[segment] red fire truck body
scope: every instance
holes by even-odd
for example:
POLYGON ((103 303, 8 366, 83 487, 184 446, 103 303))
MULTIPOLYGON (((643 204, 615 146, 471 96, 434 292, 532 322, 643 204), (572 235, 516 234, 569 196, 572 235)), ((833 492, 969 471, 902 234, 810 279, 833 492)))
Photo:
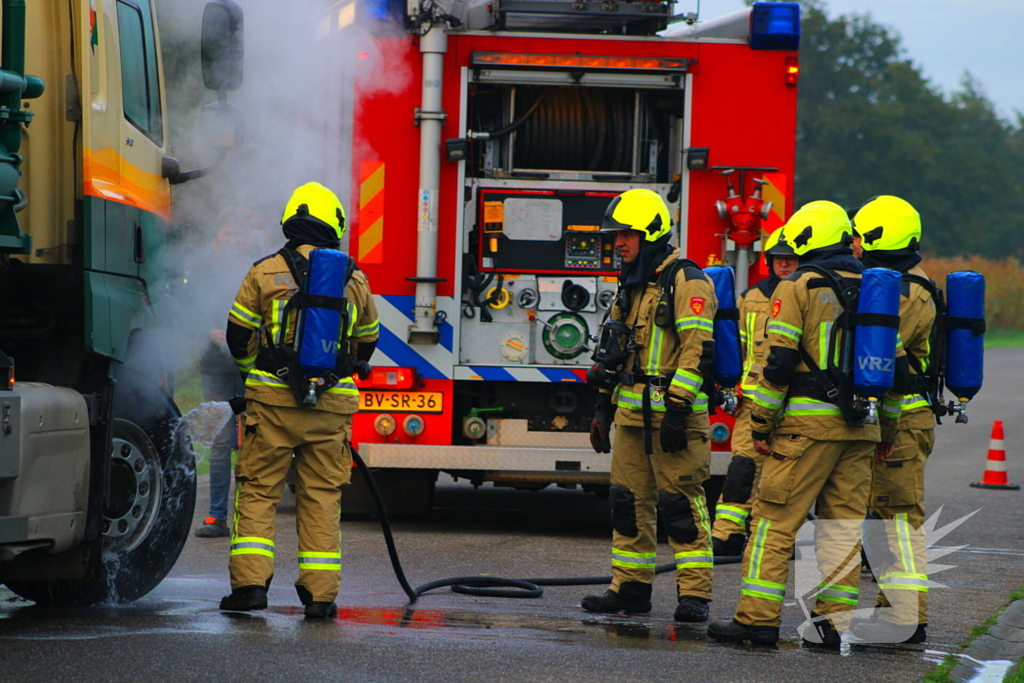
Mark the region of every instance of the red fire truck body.
MULTIPOLYGON (((361 383, 362 410, 355 419, 353 440, 369 465, 391 482, 420 482, 407 490, 428 495, 438 471, 480 482, 536 488, 551 484, 599 489, 608 484, 610 456, 592 452, 587 435, 594 393, 585 380, 595 337, 616 289, 612 236, 597 231, 611 196, 639 186, 657 190, 669 203, 682 253, 702 265, 736 264, 740 289, 764 275, 757 258, 761 234, 776 228, 792 210, 798 65, 796 49, 754 49, 749 9, 720 22, 668 31, 666 35, 613 35, 601 21, 575 27, 573 15, 555 32, 508 28, 520 17, 511 9, 487 30, 470 30, 483 10, 465 10, 461 29, 443 18, 421 19, 421 31, 375 38, 389 74, 405 74, 404 87, 387 90, 357 79, 349 251, 368 276, 380 311, 381 333, 371 378, 361 383), (721 170, 746 167, 743 198, 755 191, 754 179, 765 179, 763 199, 771 202, 752 237, 744 236, 715 207, 728 194, 721 170)), ((728 463, 730 417, 718 412, 712 472, 722 476, 728 463)), ((530 9, 549 4, 571 15, 570 2, 530 3, 530 9)), ((660 25, 645 18, 639 33, 660 25)))

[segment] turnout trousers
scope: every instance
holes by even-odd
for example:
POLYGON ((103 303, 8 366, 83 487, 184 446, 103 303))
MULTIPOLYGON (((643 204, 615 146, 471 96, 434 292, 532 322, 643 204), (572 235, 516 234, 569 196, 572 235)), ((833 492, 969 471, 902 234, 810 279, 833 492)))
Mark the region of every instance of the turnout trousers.
POLYGON ((677 572, 677 594, 711 600, 713 563, 710 522, 702 484, 709 476, 710 462, 709 425, 707 413, 696 413, 690 417, 687 450, 668 454, 661 449, 659 435, 654 433, 652 456, 645 455, 643 427, 616 425, 613 446, 610 499, 612 512, 613 534, 612 564, 613 576, 611 589, 617 592, 622 583, 632 581, 652 584, 656 567, 657 519, 660 513, 673 551, 677 572))
POLYGON ((243 440, 235 468, 236 485, 235 510, 229 565, 232 589, 255 585, 268 585, 274 574, 275 546, 275 513, 294 454, 297 476, 296 490, 299 574, 295 586, 303 601, 332 602, 339 592, 342 561, 340 527, 341 487, 351 480, 351 456, 348 445, 352 416, 319 410, 268 405, 251 399, 247 403, 243 440))
POLYGON ((817 521, 815 525, 815 543, 820 582, 810 594, 794 596, 798 601, 815 596, 815 613, 829 616, 837 630, 849 626, 842 613, 855 609, 859 594, 860 562, 860 535, 869 495, 871 466, 876 444, 871 441, 821 441, 799 435, 776 435, 772 443, 773 454, 766 458, 752 511, 751 535, 744 552, 741 595, 735 615, 737 621, 749 625, 778 627, 786 592, 790 561, 798 532, 812 507, 817 503, 817 521))
POLYGON ((747 535, 749 518, 754 498, 754 491, 760 477, 765 457, 755 452, 750 435, 752 430, 750 418, 750 399, 744 398, 742 406, 737 414, 733 432, 732 447, 733 456, 728 469, 720 497, 715 509, 715 516, 712 532, 713 537, 724 541, 734 534, 747 535))
POLYGON ((879 606, 893 609, 884 611, 879 615, 884 619, 903 625, 927 624, 928 585, 927 568, 927 543, 923 526, 925 520, 924 503, 924 481, 925 463, 934 446, 934 429, 899 429, 893 454, 887 460, 874 463, 870 504, 873 515, 892 522, 885 524, 885 539, 868 536, 870 559, 884 555, 886 559, 881 570, 873 567, 880 588, 876 600, 879 606), (886 549, 878 553, 876 542, 886 549))

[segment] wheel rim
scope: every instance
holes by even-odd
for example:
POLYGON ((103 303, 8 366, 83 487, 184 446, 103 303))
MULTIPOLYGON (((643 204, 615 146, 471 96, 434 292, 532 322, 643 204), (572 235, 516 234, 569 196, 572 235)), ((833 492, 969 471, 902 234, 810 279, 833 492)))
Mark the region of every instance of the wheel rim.
POLYGON ((102 530, 105 550, 121 552, 133 549, 148 535, 158 516, 163 495, 162 472, 158 454, 145 432, 131 424, 132 429, 119 431, 132 433, 113 437, 110 467, 110 493, 105 510, 102 530))

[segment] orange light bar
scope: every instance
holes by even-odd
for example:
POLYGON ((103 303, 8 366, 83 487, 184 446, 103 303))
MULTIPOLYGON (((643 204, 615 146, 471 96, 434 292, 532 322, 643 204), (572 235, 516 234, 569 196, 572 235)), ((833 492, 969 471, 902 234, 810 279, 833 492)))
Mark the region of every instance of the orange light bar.
POLYGON ((688 59, 675 59, 640 57, 636 58, 628 57, 534 54, 510 53, 473 53, 471 60, 472 65, 524 66, 541 67, 658 71, 674 71, 685 72, 693 61, 688 59))
POLYGON ((785 84, 790 85, 795 85, 798 81, 800 70, 798 59, 796 56, 788 56, 785 63, 784 80, 785 84))

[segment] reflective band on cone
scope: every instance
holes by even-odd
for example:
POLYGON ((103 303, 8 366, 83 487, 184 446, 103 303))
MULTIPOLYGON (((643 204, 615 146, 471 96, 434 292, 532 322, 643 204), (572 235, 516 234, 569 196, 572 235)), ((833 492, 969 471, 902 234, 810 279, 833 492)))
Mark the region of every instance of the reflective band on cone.
POLYGON ((981 488, 1015 490, 1019 490, 1020 486, 1008 483, 1004 441, 1003 424, 1001 420, 994 421, 984 476, 981 482, 970 483, 971 487, 981 488))

